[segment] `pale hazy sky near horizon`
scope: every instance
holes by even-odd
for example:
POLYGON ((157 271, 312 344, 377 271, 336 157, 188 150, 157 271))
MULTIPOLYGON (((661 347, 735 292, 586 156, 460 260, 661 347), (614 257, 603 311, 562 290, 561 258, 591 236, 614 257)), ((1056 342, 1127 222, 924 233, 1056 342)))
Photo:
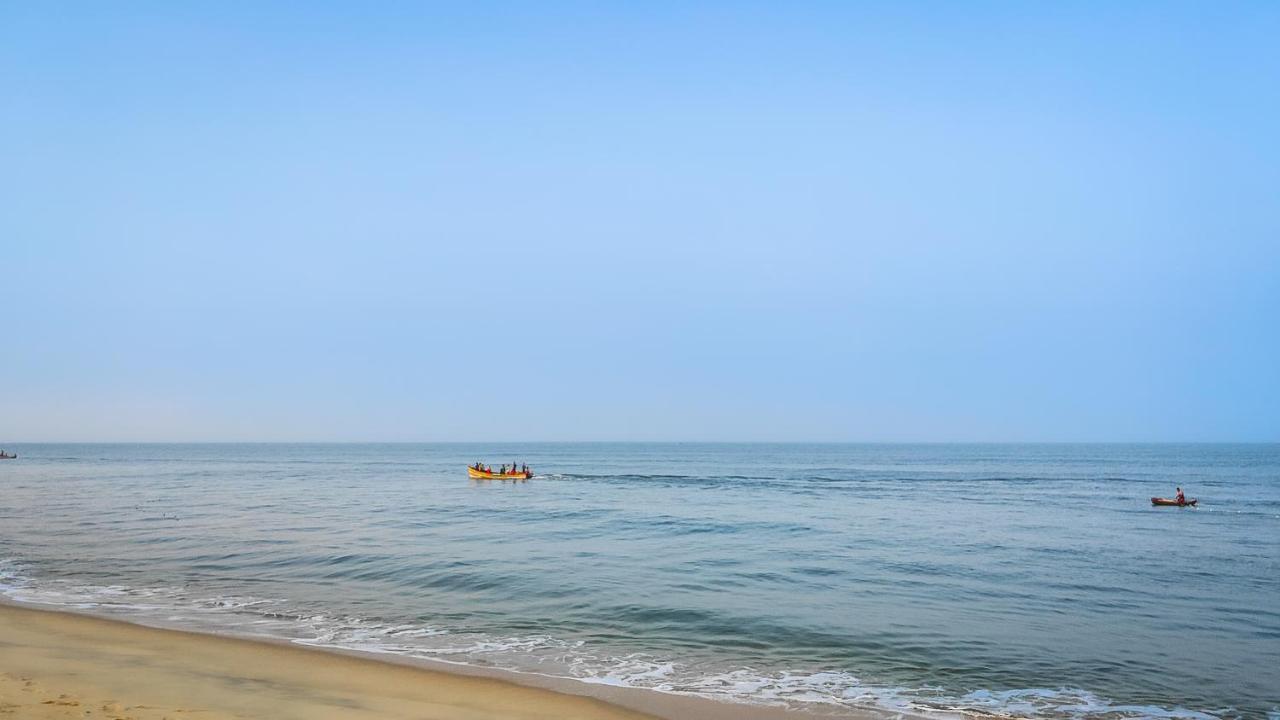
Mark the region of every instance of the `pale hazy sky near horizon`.
POLYGON ((1280 441, 1280 3, 119 3, 7 3, 0 7, 0 304, 0 441, 433 440, 1280 441))

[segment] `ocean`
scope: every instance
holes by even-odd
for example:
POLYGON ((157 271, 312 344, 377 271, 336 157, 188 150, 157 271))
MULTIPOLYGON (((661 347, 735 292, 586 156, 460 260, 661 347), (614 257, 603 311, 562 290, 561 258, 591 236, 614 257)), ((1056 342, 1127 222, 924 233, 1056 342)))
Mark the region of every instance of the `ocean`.
POLYGON ((34 444, 5 446, 21 457, 0 462, 0 593, 9 600, 67 608, 162 626, 283 639, 306 645, 349 649, 834 713, 867 709, 951 717, 988 714, 1052 718, 1280 718, 1280 445, 492 444, 34 444), (474 462, 530 464, 536 476, 525 482, 469 481, 464 468, 474 462), (1201 502, 1197 508, 1152 508, 1149 497, 1173 495, 1178 484, 1201 502))

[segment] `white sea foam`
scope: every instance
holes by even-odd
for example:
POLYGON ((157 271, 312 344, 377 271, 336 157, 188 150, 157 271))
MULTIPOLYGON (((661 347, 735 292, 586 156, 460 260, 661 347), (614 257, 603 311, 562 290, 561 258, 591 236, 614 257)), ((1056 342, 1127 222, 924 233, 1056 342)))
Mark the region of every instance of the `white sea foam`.
MULTIPOLYGON (((143 623, 282 639, 305 645, 500 668, 571 678, 588 683, 640 688, 738 702, 789 707, 821 707, 908 713, 944 719, 978 716, 1065 718, 1072 720, 1118 720, 1122 718, 1157 718, 1163 720, 1217 720, 1213 714, 1177 708, 1116 704, 1081 689, 1044 689, 978 690, 958 697, 939 688, 887 687, 865 682, 848 671, 772 672, 749 668, 718 670, 643 654, 609 655, 585 643, 541 635, 501 637, 423 625, 381 622, 355 616, 292 612, 285 600, 241 595, 212 596, 191 593, 180 587, 133 588, 120 585, 77 584, 65 581, 34 581, 16 559, 0 559, 0 594, 14 601, 122 616, 143 623)), ((1280 711, 1272 711, 1268 720, 1280 720, 1280 711)))

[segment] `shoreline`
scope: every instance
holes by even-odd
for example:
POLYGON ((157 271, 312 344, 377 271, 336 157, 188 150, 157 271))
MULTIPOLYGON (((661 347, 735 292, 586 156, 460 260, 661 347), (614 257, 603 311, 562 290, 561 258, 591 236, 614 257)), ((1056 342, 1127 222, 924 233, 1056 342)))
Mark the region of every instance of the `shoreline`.
POLYGON ((19 718, 132 718, 136 720, 174 719, 194 713, 207 720, 226 718, 404 718, 449 720, 571 718, 586 720, 679 720, 690 717, 711 720, 801 720, 817 718, 873 719, 890 716, 870 710, 860 714, 838 709, 828 713, 728 702, 695 696, 445 662, 382 656, 367 652, 302 645, 276 638, 254 638, 138 624, 121 619, 0 599, 0 715, 20 709, 19 718))

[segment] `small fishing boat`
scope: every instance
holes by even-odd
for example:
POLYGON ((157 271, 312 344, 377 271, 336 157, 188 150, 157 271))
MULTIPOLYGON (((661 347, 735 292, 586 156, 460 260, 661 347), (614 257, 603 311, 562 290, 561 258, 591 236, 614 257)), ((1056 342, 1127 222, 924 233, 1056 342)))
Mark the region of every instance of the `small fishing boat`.
POLYGON ((1187 499, 1181 502, 1174 498, 1151 497, 1151 502, 1153 506, 1177 506, 1181 507, 1186 506, 1195 506, 1198 501, 1196 498, 1187 499))
POLYGON ((18 457, 17 454, 11 453, 7 453, 3 451, 0 451, 0 459, 15 459, 18 457))
POLYGON ((481 470, 469 466, 467 469, 469 478, 476 479, 526 480, 533 476, 531 471, 524 471, 508 472, 504 473, 481 470))

